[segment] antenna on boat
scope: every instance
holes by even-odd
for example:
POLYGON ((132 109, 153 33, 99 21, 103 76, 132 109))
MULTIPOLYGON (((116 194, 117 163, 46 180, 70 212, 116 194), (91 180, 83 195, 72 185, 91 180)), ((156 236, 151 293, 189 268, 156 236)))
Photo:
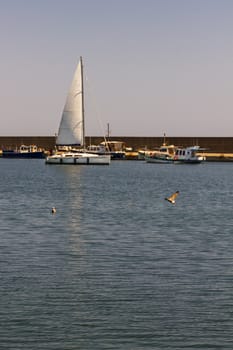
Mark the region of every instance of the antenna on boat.
POLYGON ((104 140, 105 146, 108 152, 110 152, 109 141, 110 136, 110 132, 109 123, 107 123, 107 135, 104 134, 104 140))
POLYGON ((166 133, 164 133, 164 137, 163 146, 167 145, 166 144, 166 133))
POLYGON ((109 140, 110 136, 110 130, 109 123, 107 123, 107 137, 109 140))

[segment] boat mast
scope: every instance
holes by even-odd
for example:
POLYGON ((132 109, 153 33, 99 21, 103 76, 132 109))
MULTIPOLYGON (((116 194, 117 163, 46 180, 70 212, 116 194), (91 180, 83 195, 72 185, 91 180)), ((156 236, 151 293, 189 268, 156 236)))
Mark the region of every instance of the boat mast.
POLYGON ((110 130, 109 123, 107 123, 107 134, 108 140, 110 137, 110 130))
POLYGON ((164 133, 164 135, 163 146, 166 146, 166 133, 164 133))
POLYGON ((85 132, 84 115, 84 90, 83 73, 83 69, 82 56, 80 56, 81 72, 81 86, 82 102, 82 120, 83 136, 83 145, 84 149, 86 148, 85 137, 85 132))

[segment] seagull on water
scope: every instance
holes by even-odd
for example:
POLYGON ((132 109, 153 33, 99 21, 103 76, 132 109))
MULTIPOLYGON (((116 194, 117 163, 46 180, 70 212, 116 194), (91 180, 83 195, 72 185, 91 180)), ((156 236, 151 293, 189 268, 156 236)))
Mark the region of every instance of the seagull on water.
POLYGON ((175 204, 176 197, 178 196, 179 192, 180 191, 177 191, 170 196, 171 197, 167 197, 164 199, 170 202, 170 203, 175 204))
POLYGON ((52 207, 51 213, 54 214, 56 213, 56 208, 54 207, 52 207))

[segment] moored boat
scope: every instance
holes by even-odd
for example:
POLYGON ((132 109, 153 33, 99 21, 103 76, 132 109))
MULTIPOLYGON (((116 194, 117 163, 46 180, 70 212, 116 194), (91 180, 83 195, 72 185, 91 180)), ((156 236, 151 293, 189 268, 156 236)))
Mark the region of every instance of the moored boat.
POLYGON ((38 159, 45 158, 45 152, 37 147, 36 145, 21 145, 20 147, 13 149, 3 149, 2 152, 2 157, 5 158, 28 158, 38 159))
POLYGON ((174 163, 177 164, 185 164, 183 163, 190 164, 197 164, 201 163, 206 160, 206 157, 202 155, 199 153, 201 150, 200 146, 190 146, 192 147, 181 148, 177 148, 174 157, 174 163))
POLYGON ((152 152, 146 153, 145 154, 145 161, 148 163, 171 164, 173 163, 173 161, 174 157, 176 149, 177 148, 173 145, 167 145, 163 144, 159 149, 152 152))
POLYGON ((125 143, 121 141, 115 141, 108 140, 101 142, 100 146, 103 146, 105 149, 107 153, 108 151, 111 156, 111 159, 115 160, 124 159, 125 157, 125 143))
POLYGON ((126 155, 124 144, 125 146, 125 143, 121 141, 104 141, 97 145, 91 145, 87 146, 87 151, 88 153, 92 153, 100 155, 110 155, 111 159, 114 160, 120 160, 125 158, 125 153, 126 155))
POLYGON ((47 164, 86 164, 109 165, 112 157, 108 154, 104 154, 100 155, 96 153, 92 153, 87 151, 85 143, 85 134, 84 111, 84 99, 83 76, 83 71, 82 56, 76 69, 67 97, 63 111, 56 142, 57 149, 55 154, 49 156, 45 159, 47 164))
POLYGON ((46 158, 46 163, 53 164, 68 164, 93 165, 109 165, 110 161, 110 156, 94 154, 93 153, 81 152, 65 152, 59 153, 59 152, 55 154, 50 156, 46 158))

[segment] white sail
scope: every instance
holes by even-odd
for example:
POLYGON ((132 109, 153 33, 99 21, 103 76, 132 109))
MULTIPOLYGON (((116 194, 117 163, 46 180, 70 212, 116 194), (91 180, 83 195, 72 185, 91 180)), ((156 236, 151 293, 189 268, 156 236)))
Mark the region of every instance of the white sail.
POLYGON ((84 102, 83 79, 83 70, 82 59, 80 56, 80 61, 76 69, 72 83, 68 93, 60 124, 56 145, 59 146, 81 146, 82 150, 78 150, 74 147, 62 151, 59 149, 53 154, 46 157, 46 164, 65 164, 108 165, 110 164, 111 158, 110 154, 94 154, 85 149, 85 140, 84 117, 84 102))
POLYGON ((59 128, 58 135, 56 142, 57 145, 73 145, 84 146, 85 137, 84 132, 84 116, 83 93, 83 74, 82 59, 80 56, 80 60, 76 69, 73 80, 70 87, 66 100, 59 128))

